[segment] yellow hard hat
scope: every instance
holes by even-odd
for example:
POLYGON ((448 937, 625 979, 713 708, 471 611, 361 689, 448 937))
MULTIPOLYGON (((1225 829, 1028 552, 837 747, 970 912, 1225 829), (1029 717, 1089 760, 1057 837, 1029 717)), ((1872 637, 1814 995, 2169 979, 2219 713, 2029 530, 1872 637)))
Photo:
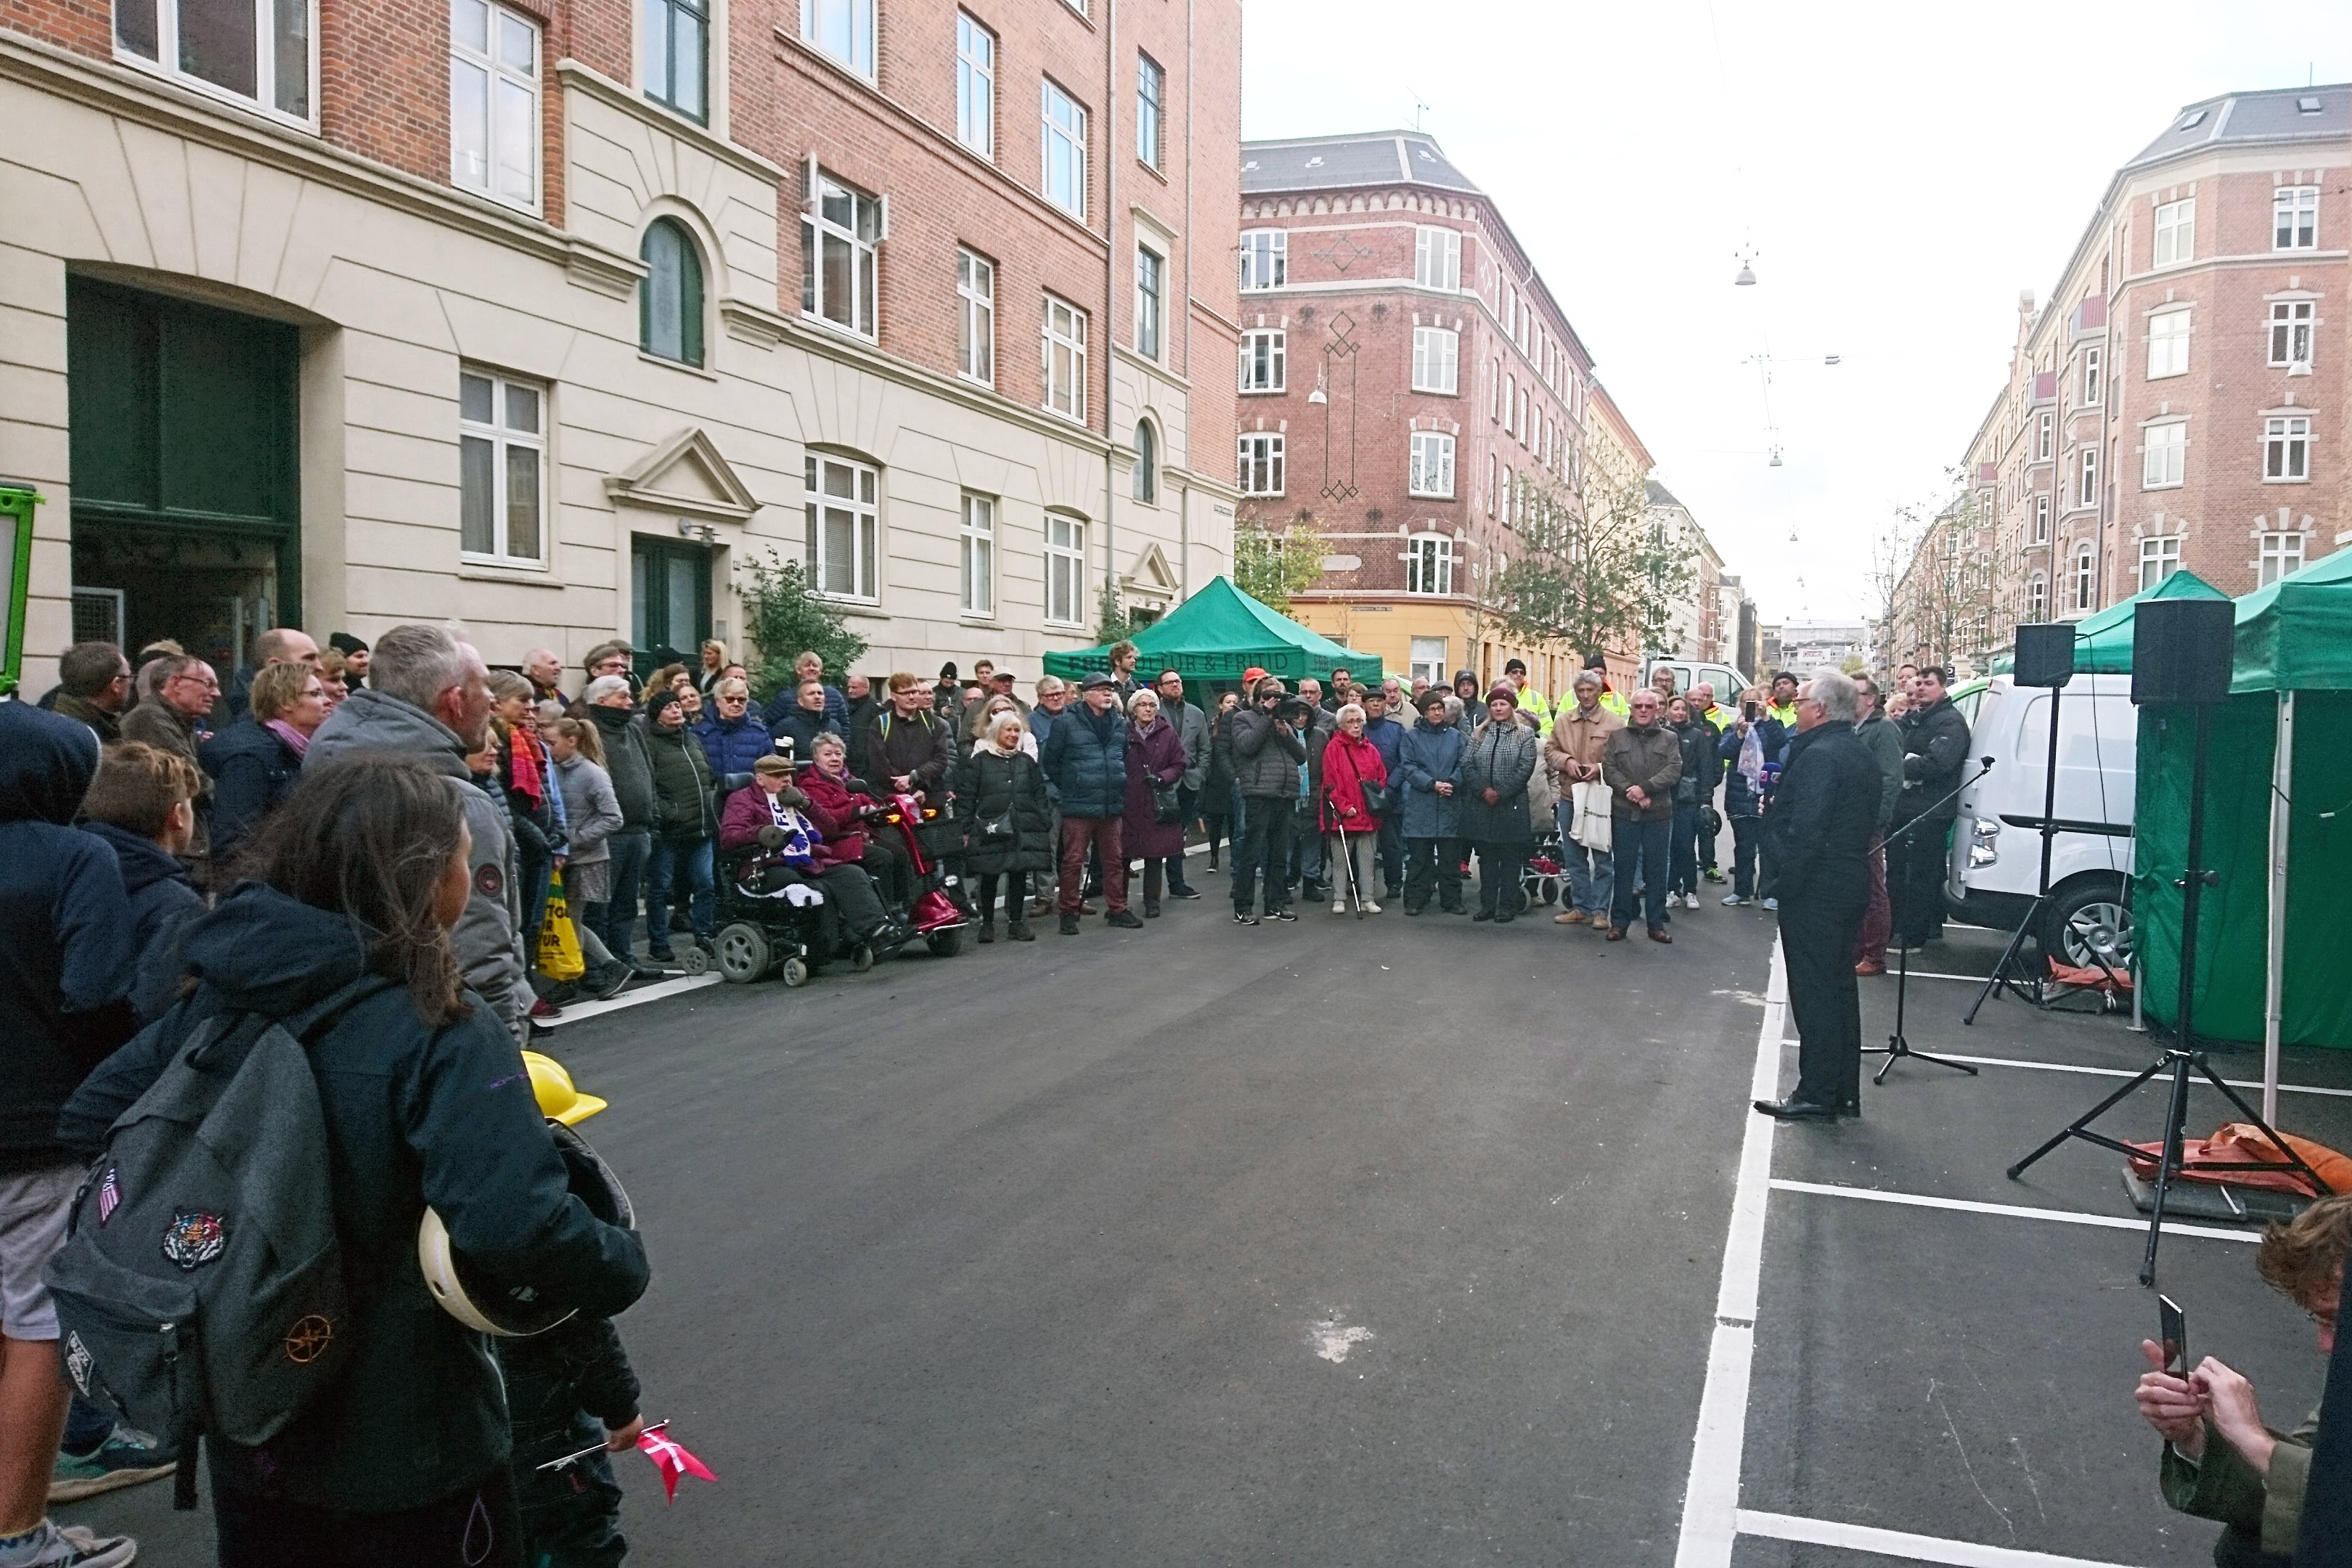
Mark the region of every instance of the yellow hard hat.
POLYGON ((534 1051, 524 1051, 522 1055, 539 1107, 546 1119, 565 1126, 574 1126, 607 1108, 606 1100, 579 1091, 568 1071, 553 1058, 534 1051))

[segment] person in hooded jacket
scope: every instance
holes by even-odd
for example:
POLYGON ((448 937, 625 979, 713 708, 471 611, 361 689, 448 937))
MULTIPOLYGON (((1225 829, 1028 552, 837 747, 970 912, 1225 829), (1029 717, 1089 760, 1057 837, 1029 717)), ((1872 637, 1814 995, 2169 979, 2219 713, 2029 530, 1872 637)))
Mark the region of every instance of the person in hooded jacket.
POLYGON ((421 1568, 520 1564, 507 1402, 487 1342, 438 1307, 422 1278, 416 1237, 428 1204, 446 1226, 454 1249, 491 1280, 532 1287, 542 1302, 609 1317, 638 1299, 650 1276, 636 1234, 599 1220, 572 1192, 512 1042, 468 987, 450 935, 473 894, 476 873, 466 814, 439 770, 425 759, 357 753, 313 763, 256 840, 248 863, 256 873, 185 928, 180 957, 194 987, 160 1022, 105 1061, 63 1108, 57 1136, 86 1159, 208 1018, 232 1013, 286 1018, 342 994, 344 1005, 310 1041, 332 1172, 332 1210, 354 1308, 348 1327, 352 1359, 339 1379, 267 1445, 205 1440, 220 1563, 288 1568, 421 1568))
POLYGON ((625 677, 609 674, 592 680, 583 690, 580 714, 598 728, 603 764, 611 778, 624 824, 608 840, 611 868, 610 898, 597 935, 618 961, 646 974, 659 974, 659 968, 636 960, 635 936, 639 900, 650 861, 658 810, 646 731, 635 709, 625 677))
POLYGON ((1392 778, 1402 803, 1397 812, 1407 851, 1407 868, 1402 901, 1406 915, 1419 916, 1435 892, 1443 913, 1467 914, 1462 900, 1461 866, 1465 851, 1461 836, 1460 763, 1467 742, 1445 716, 1450 693, 1432 686, 1419 696, 1420 715, 1400 742, 1392 778))
POLYGON ((128 902, 138 971, 129 999, 142 1026, 162 1015, 176 998, 174 954, 178 924, 205 904, 180 858, 193 837, 195 796, 200 786, 195 772, 178 755, 134 742, 108 746, 82 806, 82 828, 113 847, 128 902))
POLYGON ((1458 700, 1461 711, 1453 719, 1467 742, 1487 717, 1487 710, 1479 690, 1477 675, 1472 670, 1465 668, 1455 671, 1451 691, 1458 700))
POLYGON ((656 799, 656 816, 646 900, 650 956, 657 963, 673 959, 671 906, 674 892, 686 910, 692 933, 706 950, 711 949, 714 933, 713 843, 719 823, 712 801, 713 779, 707 753, 688 726, 681 694, 674 689, 653 692, 647 699, 646 738, 656 799))
POLYGON ((1027 890, 1033 877, 1043 878, 1055 867, 1055 816, 1041 763, 1024 749, 1029 737, 1024 714, 1006 709, 989 721, 977 748, 961 760, 954 777, 955 810, 965 836, 964 873, 977 879, 980 943, 994 942, 994 913, 1001 883, 1010 940, 1025 942, 1035 939, 1028 921, 1027 890))
POLYGON ((101 759, 100 740, 89 726, 24 702, 0 702, 0 1534, 26 1562, 116 1564, 131 1561, 133 1543, 55 1524, 45 1517, 47 1489, 66 1417, 68 1386, 59 1374, 58 1326, 40 1270, 62 1241, 83 1163, 58 1133, 58 1112, 87 1076, 137 1027, 128 994, 134 972, 134 927, 115 852, 100 837, 70 826, 101 759))
POLYGON ((1154 788, 1181 788, 1187 758, 1176 729, 1162 714, 1160 695, 1150 687, 1139 687, 1129 697, 1121 839, 1123 858, 1143 860, 1144 918, 1159 918, 1163 890, 1181 875, 1184 831, 1183 820, 1161 823, 1155 805, 1154 788))
POLYGON ((323 685, 316 667, 292 660, 266 665, 252 678, 247 715, 226 729, 201 751, 202 764, 215 783, 211 822, 213 858, 226 869, 242 844, 292 788, 312 737, 329 717, 323 685))
POLYGON ((1487 717, 1465 748, 1460 772, 1464 836, 1477 852, 1480 906, 1473 920, 1511 923, 1525 902, 1520 873, 1532 842, 1528 786, 1539 757, 1539 741, 1534 731, 1518 721, 1517 689, 1506 681, 1493 688, 1486 706, 1487 717))

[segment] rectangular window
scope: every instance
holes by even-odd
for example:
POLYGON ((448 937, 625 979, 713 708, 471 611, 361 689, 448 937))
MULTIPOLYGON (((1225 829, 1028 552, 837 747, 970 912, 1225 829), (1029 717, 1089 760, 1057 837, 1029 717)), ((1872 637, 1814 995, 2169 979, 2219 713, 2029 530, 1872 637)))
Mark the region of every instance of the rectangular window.
MULTIPOLYGON (((1449 595, 1453 592, 1452 576, 1454 566, 1454 540, 1443 534, 1426 534, 1414 537, 1407 543, 1407 593, 1428 595, 1449 595)), ((1442 660, 1444 639, 1415 639, 1416 646, 1424 640, 1436 644, 1442 660)), ((1441 678, 1433 675, 1433 684, 1441 678)))
POLYGON ((1519 404, 1516 375, 1506 374, 1503 383, 1502 407, 1502 424, 1507 434, 1515 434, 1515 421, 1519 404))
POLYGON ((1259 496, 1281 496, 1285 491, 1285 437, 1280 433, 1255 432, 1244 434, 1239 439, 1238 468, 1238 486, 1244 494, 1259 496))
POLYGON ((2074 609, 2079 612, 2092 610, 2095 605, 2095 554, 2091 545, 2084 543, 2078 549, 2074 560, 2074 609))
POLYGON ((2190 260, 2193 253, 2195 203, 2193 197, 2157 205, 2155 212, 2153 265, 2159 268, 2190 260))
POLYGON ((2276 188, 2273 200, 2273 249, 2314 248, 2316 244, 2316 214, 2319 190, 2315 185, 2276 188))
POLYGON ((1502 522, 1507 527, 1515 524, 1515 501, 1517 498, 1517 487, 1512 468, 1507 465, 1502 468, 1499 489, 1502 522))
MULTIPOLYGON (((645 90, 647 98, 697 121, 708 119, 708 60, 709 16, 706 0, 639 0, 646 60, 645 90)), ((803 0, 803 25, 805 30, 809 0, 803 0)))
POLYGON ((959 373, 966 378, 992 385, 993 336, 993 263, 967 249, 958 249, 959 373))
POLYGON ((2044 413, 2039 416, 2036 447, 2036 460, 2047 460, 2052 457, 2054 424, 2053 416, 2048 413, 2044 413))
POLYGON ((1409 493, 1417 496, 1449 499, 1453 498, 1455 440, 1453 435, 1429 431, 1413 432, 1410 437, 1409 493))
POLYGON ((539 79, 540 29, 528 16, 484 0, 452 0, 451 179, 457 184, 523 209, 536 209, 541 135, 539 79))
POLYGON ((1278 329, 1244 331, 1240 338, 1240 390, 1244 393, 1279 393, 1286 388, 1286 331, 1278 329))
POLYGON ((993 159, 993 81, 996 45, 994 35, 969 15, 959 11, 956 19, 957 41, 957 136, 963 144, 983 157, 993 159))
POLYGON ((2047 620, 2049 584, 2046 577, 2038 573, 2030 578, 2026 585, 2026 622, 2037 624, 2047 620))
POLYGON ((2189 368, 2189 340, 2192 312, 2187 309, 2159 313, 2149 318, 2147 375, 2149 380, 2185 374, 2189 368))
POLYGON ((1491 517, 1497 513, 1497 493, 1499 487, 1497 461, 1496 456, 1491 450, 1488 455, 1488 467, 1487 484, 1486 488, 1486 511, 1491 517))
POLYGON ((818 591, 828 596, 873 602, 878 599, 878 471, 866 464, 809 453, 804 468, 807 565, 818 591))
POLYGON ((1084 521, 1050 511, 1045 516, 1045 619, 1051 623, 1074 626, 1083 623, 1086 604, 1087 525, 1084 521))
POLYGON ((1414 329, 1412 376, 1412 391, 1455 395, 1458 384, 1458 333, 1452 330, 1434 327, 1418 327, 1414 329))
POLYGON ((1519 393, 1518 405, 1518 416, 1516 433, 1517 439, 1524 445, 1532 445, 1533 436, 1531 426, 1529 394, 1525 389, 1519 393))
POLYGON ((961 499, 960 536, 961 609, 966 616, 991 616, 994 615, 993 584, 994 571, 994 501, 987 497, 966 493, 961 499))
POLYGON ((2151 426, 2145 429, 2143 489, 2169 488, 2183 484, 2185 469, 2186 423, 2177 422, 2151 426))
POLYGON ((2052 505, 2052 496, 2045 492, 2036 494, 2033 499, 2031 542, 2043 544, 2049 542, 2052 505))
POLYGON ((1415 282, 1422 287, 1448 291, 1458 291, 1460 285, 1460 232, 1449 228, 1423 226, 1416 227, 1415 282))
POLYGON ((2144 592, 2156 586, 2180 567, 2182 537, 2178 535, 2141 539, 2139 545, 2137 587, 2144 592))
POLYGON ((2085 405, 2096 405, 2101 400, 2101 349, 2092 345, 2084 349, 2081 386, 2081 403, 2085 405))
POLYGON ((1083 220, 1086 211, 1086 110, 1050 79, 1041 83, 1043 167, 1041 189, 1048 200, 1083 220))
POLYGON ((2301 481, 2308 479, 2308 455, 2311 420, 2306 416, 2271 417, 2265 421, 2264 476, 2265 481, 2301 481))
POLYGON ((2261 535, 2258 568, 2258 586, 2267 585, 2301 569, 2304 563, 2304 535, 2300 532, 2267 532, 2261 535))
POLYGON ((1490 372, 1488 379, 1490 421, 1499 421, 1502 416, 1501 393, 1504 379, 1499 357, 1490 360, 1490 372))
POLYGON ((2085 447, 2080 452, 2076 506, 2088 507, 2095 505, 2098 500, 2098 449, 2095 447, 2085 447))
POLYGON ((1042 345, 1045 408, 1080 423, 1086 421, 1087 317, 1081 310, 1048 294, 1044 299, 1042 345))
POLYGON ((307 123, 310 118, 315 14, 310 0, 121 0, 114 7, 116 46, 121 54, 286 118, 307 123))
POLYGON ((2273 301, 2270 310, 2269 364, 2273 366, 2308 366, 2311 361, 2315 302, 2308 300, 2273 301))
POLYGON ((1285 288, 1286 281, 1286 231, 1277 229, 1245 231, 1241 237, 1240 289, 1244 291, 1261 291, 1285 288))
POLYGON ((1139 247, 1136 254, 1136 351, 1144 357, 1157 362, 1161 353, 1165 262, 1161 257, 1148 248, 1139 247))
POLYGON ((461 372, 459 398, 461 552, 467 558, 505 564, 545 565, 542 490, 545 439, 544 391, 533 384, 477 372, 461 372))
POLYGON ((1426 679, 1431 685, 1444 687, 1446 683, 1446 664, 1447 644, 1445 637, 1413 637, 1410 639, 1408 679, 1426 679))
POLYGON ((875 0, 801 0, 801 34, 802 39, 870 81, 875 76, 875 0))
POLYGON ((1160 166, 1162 157, 1165 85, 1163 68, 1147 55, 1139 55, 1138 74, 1137 132, 1137 158, 1155 170, 1160 166))
POLYGON ((877 273, 882 210, 880 201, 819 172, 814 212, 804 212, 801 220, 803 244, 803 313, 871 339, 877 332, 877 273))

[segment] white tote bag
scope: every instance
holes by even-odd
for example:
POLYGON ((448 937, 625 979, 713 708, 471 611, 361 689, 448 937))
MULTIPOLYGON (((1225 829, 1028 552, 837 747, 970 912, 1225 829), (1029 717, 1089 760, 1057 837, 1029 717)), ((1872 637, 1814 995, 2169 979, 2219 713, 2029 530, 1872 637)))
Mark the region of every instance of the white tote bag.
POLYGON ((1574 809, 1570 837, 1585 848, 1597 853, 1611 853, 1612 847, 1612 790, 1604 782, 1586 781, 1570 785, 1574 809))

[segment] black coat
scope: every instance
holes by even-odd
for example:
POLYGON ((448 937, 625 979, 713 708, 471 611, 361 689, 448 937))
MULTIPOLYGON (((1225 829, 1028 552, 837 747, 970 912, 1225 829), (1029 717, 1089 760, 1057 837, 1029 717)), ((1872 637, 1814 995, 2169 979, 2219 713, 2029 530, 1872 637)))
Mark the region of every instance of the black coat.
POLYGON ((715 837, 719 822, 710 798, 714 782, 707 752, 690 727, 682 725, 673 731, 650 722, 644 733, 655 790, 656 814, 654 830, 657 837, 675 842, 688 842, 715 837))
POLYGON ((1116 708, 1098 716, 1084 704, 1073 704, 1055 719, 1040 751, 1045 773, 1054 781, 1063 816, 1082 818, 1121 818, 1125 811, 1127 718, 1116 708))
MULTIPOLYGON (((510 1445, 509 1411, 487 1338, 465 1328, 433 1302, 417 1263, 417 1229, 428 1203, 444 1219, 456 1249, 499 1282, 535 1284, 549 1303, 609 1316, 634 1302, 650 1279, 638 1237, 598 1221, 570 1188, 514 1043, 487 1007, 437 1028, 423 1023, 404 985, 364 998, 317 1037, 310 1050, 325 1119, 337 1230, 353 1302, 353 1358, 339 1384, 262 1449, 206 1441, 216 1485, 324 1507, 370 1512, 409 1509, 474 1485, 506 1460, 510 1445)), ((78 1155, 95 1155, 114 1120, 153 1083, 200 1020, 227 1007, 289 1016, 364 973, 363 947, 349 919, 249 882, 185 925, 180 951, 200 986, 96 1070, 67 1105, 57 1133, 78 1155)))
POLYGON ((1895 807, 1894 821, 1897 825, 1922 818, 1946 823, 1957 817, 1958 803, 1955 795, 1967 764, 1970 736, 1967 721, 1947 697, 1925 708, 1907 711, 1900 721, 1905 743, 1904 787, 1895 807))
POLYGON ((1762 847, 1774 894, 1784 909, 1793 902, 1833 908, 1867 901, 1871 882, 1869 849, 1875 829, 1883 775, 1867 749, 1855 738, 1852 724, 1832 721, 1796 734, 1789 742, 1788 759, 1764 821, 1762 847))
POLYGON ((205 905, 183 862, 151 841, 114 824, 85 822, 82 828, 112 847, 121 873, 131 921, 137 971, 129 999, 142 1025, 160 1016, 176 998, 178 927, 205 905))
POLYGON ((1005 758, 984 747, 960 762, 954 782, 956 816, 965 837, 965 872, 971 875, 999 874, 1013 871, 1043 872, 1055 865, 1054 812, 1040 763, 1021 750, 1005 758), (1011 840, 982 837, 980 825, 1010 817, 1014 836, 1011 840))
POLYGON ((603 765, 610 778, 625 832, 651 832, 656 828, 659 809, 653 779, 652 762, 646 726, 634 710, 592 703, 585 710, 586 717, 598 730, 604 753, 603 765))
POLYGON ((908 774, 914 790, 931 795, 945 786, 954 763, 948 722, 928 710, 919 710, 912 719, 903 718, 887 707, 877 712, 848 755, 850 771, 866 779, 877 792, 888 794, 893 777, 908 774))
POLYGON ((215 780, 215 795, 210 816, 211 853, 216 862, 226 860, 294 787, 303 761, 283 739, 249 714, 217 734, 200 752, 202 768, 215 780))

